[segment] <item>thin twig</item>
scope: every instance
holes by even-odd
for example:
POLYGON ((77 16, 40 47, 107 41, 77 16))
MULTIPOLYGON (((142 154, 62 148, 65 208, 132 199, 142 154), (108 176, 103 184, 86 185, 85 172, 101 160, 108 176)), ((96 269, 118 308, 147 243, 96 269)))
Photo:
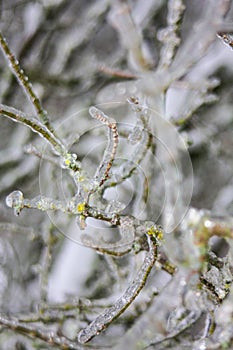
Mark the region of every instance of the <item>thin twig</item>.
POLYGON ((130 97, 127 101, 131 106, 133 111, 137 113, 137 124, 134 129, 133 132, 128 135, 128 139, 134 144, 137 143, 136 147, 134 151, 130 157, 123 166, 123 169, 121 170, 121 174, 116 174, 120 176, 118 176, 117 181, 112 181, 110 184, 106 183, 102 189, 102 195, 106 189, 110 187, 114 187, 119 185, 132 176, 138 165, 142 162, 146 155, 147 151, 151 148, 156 147, 153 141, 153 136, 149 128, 148 123, 148 118, 149 110, 145 107, 140 104, 138 99, 134 97, 130 97), (133 140, 133 133, 140 133, 140 140, 133 140))
POLYGON ((133 80, 138 79, 138 76, 132 73, 120 70, 116 70, 108 67, 102 66, 99 69, 100 72, 104 73, 104 74, 113 78, 117 78, 127 80, 133 80))
MULTIPOLYGON (((88 246, 103 254, 107 254, 111 256, 119 257, 124 255, 132 251, 132 246, 135 239, 135 228, 134 223, 135 225, 136 219, 132 216, 121 216, 120 218, 116 217, 115 219, 114 225, 119 227, 120 239, 115 243, 106 243, 105 241, 97 240, 93 237, 86 235, 82 235, 82 243, 88 246)), ((101 220, 107 221, 105 216, 101 220)))
POLYGON ((187 321, 184 325, 173 332, 172 332, 163 338, 152 342, 143 348, 143 350, 149 349, 150 347, 154 347, 153 348, 158 345, 168 342, 169 343, 165 345, 172 346, 171 342, 173 341, 177 342, 179 337, 185 336, 185 332, 190 329, 190 328, 201 316, 201 314, 196 314, 196 315, 192 312, 190 312, 189 319, 190 317, 190 322, 187 321))
POLYGON ((9 61, 11 65, 12 71, 21 85, 22 85, 26 92, 27 97, 29 97, 38 115, 42 122, 46 125, 49 130, 53 130, 48 119, 47 114, 47 113, 43 108, 39 99, 34 91, 32 87, 32 84, 30 83, 28 78, 20 66, 19 62, 18 61, 10 49, 5 38, 3 36, 1 32, 0 33, 0 44, 3 52, 6 56, 7 60, 9 61))
POLYGON ((24 152, 27 154, 34 155, 34 156, 39 158, 40 159, 45 160, 52 164, 56 166, 59 166, 59 163, 54 160, 53 158, 39 150, 36 146, 31 144, 28 144, 24 146, 24 152))
POLYGON ((1 104, 0 105, 0 115, 7 117, 16 122, 18 122, 24 125, 29 127, 32 131, 38 134, 43 138, 53 147, 54 151, 60 155, 61 156, 65 156, 68 152, 66 149, 65 145, 58 139, 54 135, 48 128, 36 119, 32 117, 27 116, 22 112, 14 108, 1 104))
POLYGON ((167 22, 168 26, 164 29, 160 30, 158 34, 158 39, 164 44, 161 50, 160 57, 159 68, 168 68, 172 63, 177 50, 179 46, 181 41, 180 36, 180 26, 185 8, 183 0, 168 0, 168 9, 167 22))
POLYGON ((114 305, 108 309, 107 309, 85 328, 78 333, 78 339, 80 343, 85 343, 91 340, 95 336, 105 329, 117 318, 127 309, 137 296, 145 285, 146 282, 157 257, 157 247, 156 242, 154 238, 147 235, 149 250, 140 269, 135 278, 128 288, 126 290, 122 297, 116 301, 114 305))
POLYGON ((110 132, 108 136, 108 141, 104 155, 99 167, 95 175, 95 179, 100 182, 99 183, 99 187, 103 185, 103 184, 109 177, 109 173, 115 158, 118 144, 118 132, 115 120, 108 117, 101 111, 99 110, 95 107, 91 107, 89 110, 90 115, 94 118, 98 120, 102 123, 108 127, 110 132))
POLYGON ((57 238, 54 233, 54 228, 52 224, 48 229, 47 237, 46 237, 43 257, 43 261, 41 261, 41 265, 40 284, 40 306, 39 304, 40 310, 43 305, 47 303, 48 291, 49 272, 50 272, 52 261, 52 257, 54 246, 57 242, 57 238))
POLYGON ((61 349, 70 350, 79 350, 83 348, 78 345, 77 341, 73 341, 64 336, 57 335, 54 331, 38 327, 38 325, 31 325, 20 321, 16 318, 12 318, 8 317, 3 314, 0 314, 0 325, 12 330, 12 331, 20 333, 25 335, 31 338, 37 338, 46 342, 51 346, 57 346, 61 349))
POLYGON ((225 44, 233 50, 233 38, 232 33, 222 32, 218 32, 217 35, 225 44))

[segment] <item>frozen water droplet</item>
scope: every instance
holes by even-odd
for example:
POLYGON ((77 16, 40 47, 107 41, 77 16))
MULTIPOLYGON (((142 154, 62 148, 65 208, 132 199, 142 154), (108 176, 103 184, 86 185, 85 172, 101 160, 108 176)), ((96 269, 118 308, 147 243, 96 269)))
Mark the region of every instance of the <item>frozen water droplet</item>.
POLYGON ((77 161, 77 155, 75 154, 71 154, 69 153, 62 159, 61 166, 64 169, 70 168, 69 169, 76 171, 80 168, 81 165, 79 161, 77 161))
POLYGON ((6 205, 9 207, 14 208, 14 212, 17 216, 19 215, 21 210, 23 209, 24 205, 23 206, 24 199, 23 194, 22 192, 17 190, 18 191, 13 191, 12 193, 7 196, 6 201, 6 205))

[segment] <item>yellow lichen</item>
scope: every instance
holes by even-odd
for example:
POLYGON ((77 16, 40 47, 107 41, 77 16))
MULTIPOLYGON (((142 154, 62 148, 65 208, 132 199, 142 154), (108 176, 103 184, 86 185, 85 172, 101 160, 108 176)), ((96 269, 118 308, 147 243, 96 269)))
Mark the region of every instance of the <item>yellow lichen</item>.
POLYGON ((80 202, 82 203, 78 203, 77 208, 78 213, 82 213, 85 209, 86 203, 84 202, 80 202))
POLYGON ((151 236, 155 236, 158 240, 162 240, 163 238, 163 231, 161 229, 154 226, 152 226, 152 228, 151 226, 147 232, 147 234, 151 236))
POLYGON ((71 160, 69 159, 65 159, 65 161, 64 162, 67 167, 69 167, 71 163, 71 160))

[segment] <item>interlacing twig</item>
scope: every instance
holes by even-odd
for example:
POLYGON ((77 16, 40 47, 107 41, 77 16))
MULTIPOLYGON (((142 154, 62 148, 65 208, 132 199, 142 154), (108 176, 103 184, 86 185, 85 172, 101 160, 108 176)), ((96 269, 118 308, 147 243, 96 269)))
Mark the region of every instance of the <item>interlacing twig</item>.
POLYGON ((73 341, 64 336, 59 336, 55 331, 45 329, 41 327, 41 328, 37 325, 30 324, 23 322, 19 321, 18 319, 13 317, 9 317, 3 314, 0 314, 0 325, 9 329, 15 332, 26 335, 32 338, 37 338, 47 343, 51 346, 58 346, 62 349, 69 350, 80 350, 83 348, 78 345, 77 341, 73 341))

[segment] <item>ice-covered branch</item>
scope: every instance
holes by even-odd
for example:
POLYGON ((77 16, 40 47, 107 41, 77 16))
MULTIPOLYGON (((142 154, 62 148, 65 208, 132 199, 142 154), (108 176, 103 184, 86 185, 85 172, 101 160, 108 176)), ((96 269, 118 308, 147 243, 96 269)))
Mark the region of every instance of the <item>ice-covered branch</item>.
POLYGON ((167 21, 168 27, 159 31, 158 34, 158 39, 162 42, 163 46, 160 53, 160 57, 159 68, 161 69, 169 67, 171 64, 177 49, 180 45, 181 41, 179 34, 180 28, 180 23, 182 19, 185 8, 183 0, 168 0, 168 10, 167 21))
POLYGON ((95 175, 95 180, 99 182, 99 187, 103 185, 105 181, 109 178, 109 173, 115 158, 118 144, 118 134, 116 122, 115 120, 108 117, 101 111, 95 107, 91 107, 89 110, 90 115, 94 118, 98 120, 102 123, 108 127, 108 140, 106 148, 104 153, 103 158, 95 175))
POLYGON ((0 42, 1 48, 3 52, 6 56, 6 59, 10 62, 12 71, 15 76, 24 89, 26 93, 26 96, 29 97, 37 113, 39 118, 40 118, 44 125, 46 125, 48 129, 52 130, 47 114, 47 113, 43 108, 39 99, 34 91, 30 82, 26 74, 25 74, 18 61, 15 57, 13 53, 11 51, 8 45, 6 40, 0 32, 0 42))
POLYGON ((38 134, 50 144, 55 152, 60 155, 63 156, 67 154, 68 152, 66 148, 62 142, 44 125, 36 119, 32 117, 26 115, 22 112, 12 107, 0 104, 0 113, 1 115, 9 118, 15 122, 18 122, 28 127, 34 132, 38 134))
POLYGON ((138 72, 147 70, 151 63, 148 53, 145 49, 142 34, 139 27, 137 27, 133 18, 130 7, 125 3, 121 3, 119 0, 115 1, 109 16, 109 20, 112 25, 118 32, 123 46, 127 49, 128 53, 129 62, 138 72))
POLYGON ((118 299, 114 305, 108 309, 107 309, 85 328, 79 332, 78 337, 79 342, 84 343, 88 342, 90 340, 95 336, 105 329, 118 317, 127 309, 137 296, 140 292, 144 286, 147 280, 151 270, 156 260, 157 256, 157 247, 156 240, 148 234, 147 236, 149 248, 149 252, 147 253, 143 263, 135 278, 120 299, 118 299))
POLYGON ((232 33, 222 32, 218 32, 217 34, 220 39, 230 48, 233 50, 233 37, 232 33))
POLYGON ((83 348, 75 341, 73 341, 64 336, 59 336, 55 331, 46 329, 39 326, 19 321, 16 317, 9 317, 3 314, 0 314, 0 325, 13 331, 21 334, 26 335, 31 338, 37 338, 47 343, 51 346, 56 346, 62 349, 73 350, 80 350, 83 348))

